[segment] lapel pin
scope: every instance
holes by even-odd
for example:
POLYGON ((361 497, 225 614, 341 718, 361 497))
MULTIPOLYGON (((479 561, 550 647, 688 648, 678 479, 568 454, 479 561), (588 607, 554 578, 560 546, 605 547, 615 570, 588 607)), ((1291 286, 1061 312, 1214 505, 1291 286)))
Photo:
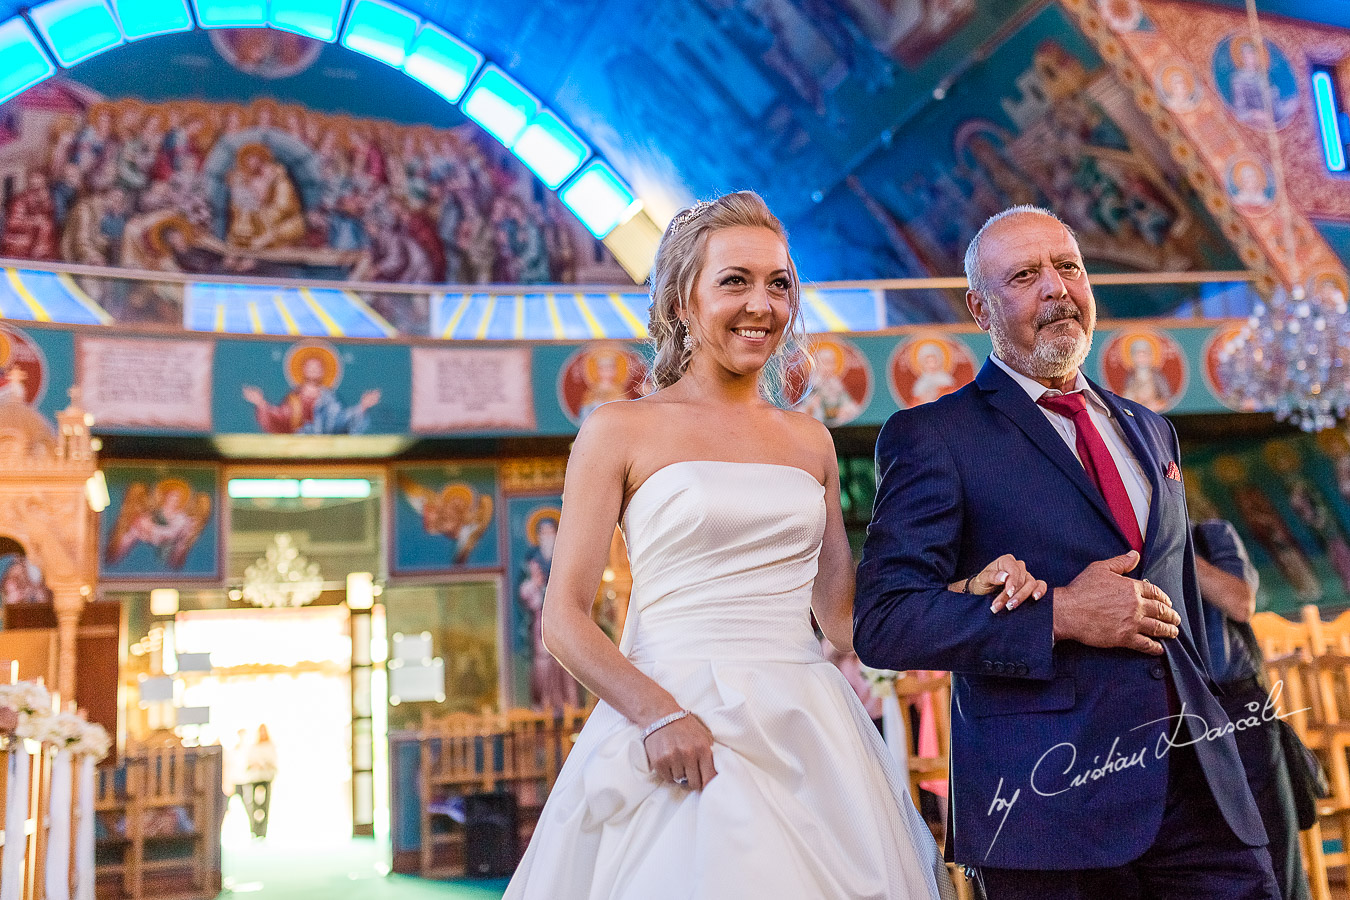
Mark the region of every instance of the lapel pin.
POLYGON ((1124 411, 1126 415, 1133 417, 1133 413, 1130 409, 1126 408, 1122 411, 1124 411))

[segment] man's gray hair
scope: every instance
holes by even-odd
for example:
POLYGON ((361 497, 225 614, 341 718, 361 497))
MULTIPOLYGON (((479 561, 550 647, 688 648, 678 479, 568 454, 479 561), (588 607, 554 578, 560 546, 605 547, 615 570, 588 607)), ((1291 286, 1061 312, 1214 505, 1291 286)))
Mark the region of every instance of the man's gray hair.
POLYGON ((1008 208, 988 218, 971 241, 964 256, 964 270, 970 289, 980 296, 988 296, 988 284, 979 262, 980 247, 983 237, 990 227, 1001 220, 1015 215, 1028 214, 1039 214, 1050 218, 1059 223, 1076 240, 1073 230, 1049 209, 1030 204, 1022 204, 1008 208))

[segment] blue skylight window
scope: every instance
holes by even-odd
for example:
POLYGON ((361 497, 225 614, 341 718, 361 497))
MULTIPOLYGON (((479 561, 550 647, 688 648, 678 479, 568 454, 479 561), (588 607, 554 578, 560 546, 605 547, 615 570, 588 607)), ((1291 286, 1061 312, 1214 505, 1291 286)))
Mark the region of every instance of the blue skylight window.
POLYGON ((574 173, 590 154, 588 146, 550 110, 542 110, 522 133, 512 148, 515 155, 531 169, 549 189, 555 189, 574 173))
POLYGON ((511 148, 539 109, 539 101, 497 66, 489 64, 469 91, 461 105, 463 112, 506 146, 511 148))
POLYGON ((483 62, 483 55, 434 25, 425 24, 418 34, 413 47, 403 63, 403 69, 407 74, 420 81, 452 103, 458 103, 468 84, 483 62))
POLYGON ((330 43, 336 40, 339 27, 347 0, 271 0, 268 19, 273 27, 330 43))
POLYGON ((0 25, 0 103, 7 101, 49 77, 57 70, 46 54, 38 38, 33 33, 26 21, 16 16, 0 25))
POLYGON ((343 45, 394 67, 401 67, 420 22, 418 18, 396 6, 376 0, 356 0, 350 13, 342 40, 343 45))
POLYGON ((1345 148, 1340 128, 1340 111, 1336 96, 1335 86, 1329 71, 1319 69, 1314 71, 1312 78, 1313 92, 1326 164, 1329 170, 1336 172, 1346 171, 1346 159, 1345 148))
POLYGON ((128 40, 133 41, 165 34, 190 31, 196 26, 186 0, 113 0, 122 32, 128 40))
POLYGON ((572 210, 597 238, 604 238, 615 228, 631 219, 641 208, 641 203, 607 165, 594 160, 576 177, 563 188, 559 195, 563 203, 572 210))
POLYGON ((194 0, 197 14, 197 18, 203 28, 237 28, 260 27, 266 24, 266 0, 194 0))
POLYGON ((67 68, 123 43, 124 39, 111 11, 102 0, 52 0, 30 10, 29 15, 60 65, 67 68))

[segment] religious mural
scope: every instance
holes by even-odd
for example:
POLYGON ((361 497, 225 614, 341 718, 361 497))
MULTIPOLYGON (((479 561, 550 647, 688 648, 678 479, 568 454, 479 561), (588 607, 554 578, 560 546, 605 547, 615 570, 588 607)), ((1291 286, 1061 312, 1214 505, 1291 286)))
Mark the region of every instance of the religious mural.
POLYGON ((1298 86, 1289 62, 1277 46, 1268 39, 1264 41, 1264 51, 1259 49, 1254 39, 1244 31, 1223 38, 1215 46, 1212 58, 1212 73, 1214 81, 1229 111, 1239 122, 1250 127, 1263 129, 1273 123, 1277 129, 1288 125, 1299 106, 1298 86), (1262 85, 1268 71, 1271 109, 1267 109, 1262 85))
POLYGON ((264 432, 280 434, 362 434, 369 429, 368 411, 382 399, 379 388, 366 389, 354 402, 344 403, 337 395, 342 375, 342 361, 336 348, 326 342, 315 340, 298 343, 287 349, 282 366, 291 390, 273 403, 257 385, 244 384, 241 391, 243 400, 253 406, 259 428, 264 432))
MULTIPOLYGON (((903 237, 914 246, 928 271, 950 274, 960 273, 965 247, 987 217, 1013 204, 1031 203, 1054 209, 1075 231, 1090 268, 1116 270, 1161 271, 1227 267, 1232 253, 1124 87, 1053 6, 1042 12, 948 90, 942 101, 929 104, 891 143, 862 166, 846 186, 858 196, 889 211, 903 237)), ((1189 70, 1164 73, 1180 104, 1194 93, 1195 77, 1189 70)))
POLYGON ((647 372, 646 359, 626 345, 617 343, 602 343, 587 346, 579 350, 564 363, 558 377, 558 397, 560 405, 569 419, 579 427, 599 405, 615 400, 634 399, 643 395, 647 372))
POLYGON ((534 497, 512 497, 507 500, 508 543, 509 549, 507 583, 510 594, 508 628, 513 666, 513 706, 540 710, 557 710, 580 707, 582 688, 544 646, 542 636, 542 610, 552 566, 555 542, 561 514, 562 497, 558 495, 534 497))
POLYGON ((48 365, 45 355, 28 333, 0 323, 0 430, 12 430, 21 433, 29 446, 54 446, 56 439, 54 424, 39 408, 46 392, 48 377, 48 365))
MULTIPOLYGON (((305 91, 303 103, 274 99, 258 89, 270 79, 327 79, 326 70, 306 72, 322 52, 356 55, 300 36, 257 29, 189 35, 206 71, 234 69, 250 75, 231 99, 163 99, 161 87, 90 70, 89 79, 121 94, 106 94, 80 83, 85 67, 22 96, 15 104, 17 133, 0 148, 0 169, 13 176, 0 231, 0 253, 9 257, 191 273, 409 283, 568 283, 583 277, 594 283, 622 283, 630 280, 580 222, 507 151, 438 97, 443 125, 350 115, 330 83, 324 92, 305 91)), ((360 57, 349 62, 359 74, 373 66, 381 82, 395 79, 402 94, 417 85, 373 61, 360 57)), ((106 300, 112 311, 132 301, 115 290, 106 300)), ((101 302, 110 286, 94 281, 88 289, 101 302)))
POLYGON ((1192 449, 1186 453, 1186 491, 1192 519, 1223 518, 1233 521, 1262 577, 1257 607, 1296 616, 1306 602, 1341 607, 1350 601, 1350 445, 1345 428, 1339 427, 1313 435, 1297 435, 1241 444, 1192 449))
POLYGON ((4 606, 34 604, 51 604, 52 593, 39 566, 31 559, 20 542, 9 536, 0 536, 0 601, 4 606))
POLYGON ((1164 413, 1173 408, 1185 393, 1188 371, 1185 353, 1175 339, 1161 331, 1140 328, 1122 330, 1108 336, 1099 354, 1101 377, 1104 385, 1114 393, 1143 405, 1155 412, 1164 413))
POLYGON ((220 577, 220 544, 222 532, 217 468, 208 465, 176 464, 172 468, 154 464, 132 465, 111 464, 104 468, 111 504, 100 516, 100 575, 107 579, 142 580, 169 577, 183 579, 212 579, 220 577))
POLYGON ((852 341, 832 335, 820 335, 811 337, 809 349, 812 362, 809 373, 794 373, 788 378, 789 400, 794 408, 807 413, 828 427, 843 426, 857 419, 870 403, 872 391, 872 373, 866 358, 852 341))
POLYGON ((396 467, 391 480, 395 486, 391 534, 391 569, 396 574, 441 574, 477 568, 491 568, 501 565, 497 539, 496 494, 496 467, 491 464, 420 464, 396 467))
POLYGON ((920 333, 897 344, 890 357, 888 368, 889 384, 893 398, 902 409, 933 401, 959 389, 974 379, 976 372, 975 362, 969 350, 963 343, 938 333, 920 333))

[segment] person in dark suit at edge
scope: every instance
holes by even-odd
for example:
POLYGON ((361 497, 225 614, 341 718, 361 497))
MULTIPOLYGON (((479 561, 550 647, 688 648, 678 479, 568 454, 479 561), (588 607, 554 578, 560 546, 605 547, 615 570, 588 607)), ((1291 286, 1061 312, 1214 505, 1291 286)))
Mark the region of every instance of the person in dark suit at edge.
POLYGON ((1133 894, 1165 900, 1279 900, 1263 828, 1243 772, 1229 721, 1213 692, 1175 431, 1162 416, 1100 388, 1082 374, 1096 320, 1095 302, 1075 236, 1050 211, 1016 206, 990 219, 973 240, 966 255, 967 304, 977 324, 990 333, 994 351, 973 383, 944 398, 892 415, 877 443, 878 494, 858 574, 854 642, 863 663, 878 668, 951 670, 953 680, 949 856, 969 867, 989 900, 1099 900, 1133 894), (1018 559, 1050 588, 1014 604, 949 587, 1003 553, 1018 559))
MULTIPOLYGON (((1249 622, 1254 612, 1259 576, 1234 526, 1226 520, 1214 519, 1192 524, 1197 570, 1210 656, 1210 669, 1220 689, 1218 699, 1233 722, 1260 713, 1271 700, 1259 655, 1252 652, 1259 647, 1249 622)), ((1310 889, 1298 839, 1297 815, 1288 766, 1276 722, 1263 720, 1260 727, 1235 731, 1239 753, 1270 842, 1268 848, 1283 900, 1310 900, 1310 889)), ((1291 712, 1280 696, 1275 697, 1281 713, 1291 712)))

